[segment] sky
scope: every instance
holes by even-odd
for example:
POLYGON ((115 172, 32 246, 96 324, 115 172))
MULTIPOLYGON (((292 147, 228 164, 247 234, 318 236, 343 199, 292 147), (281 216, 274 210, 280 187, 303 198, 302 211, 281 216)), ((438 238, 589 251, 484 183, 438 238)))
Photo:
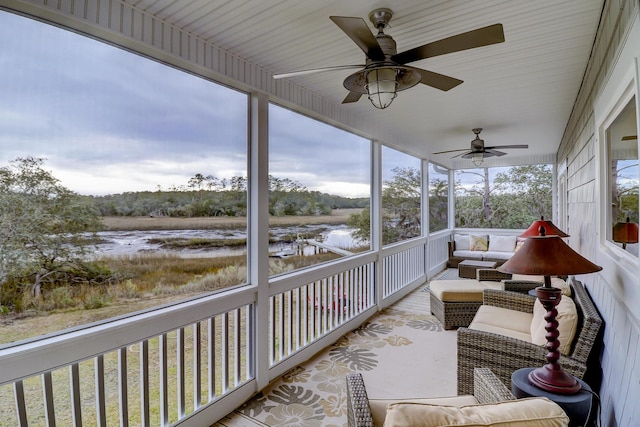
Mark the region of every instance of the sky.
MULTIPOLYGON (((45 167, 69 189, 85 195, 115 194, 130 191, 152 191, 186 185, 190 177, 198 173, 224 178, 246 176, 247 96, 237 91, 83 36, 0 10, 0 168, 19 157, 31 156, 45 158, 45 167)), ((368 140, 274 105, 270 109, 270 175, 297 181, 309 189, 349 197, 368 197, 370 192, 369 179, 370 148, 368 140)), ((419 160, 387 148, 383 153, 384 179, 390 179, 388 172, 393 166, 419 167, 419 160)))

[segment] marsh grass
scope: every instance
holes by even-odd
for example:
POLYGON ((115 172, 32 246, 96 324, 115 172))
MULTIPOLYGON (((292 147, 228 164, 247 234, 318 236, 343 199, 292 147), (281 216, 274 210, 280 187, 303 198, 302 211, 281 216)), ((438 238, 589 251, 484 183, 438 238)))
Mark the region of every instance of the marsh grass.
MULTIPOLYGON (((23 299, 24 313, 0 313, 0 344, 26 339, 134 312, 239 285, 247 282, 246 255, 205 258, 181 258, 177 256, 144 254, 100 259, 105 267, 116 273, 117 280, 108 285, 64 284, 46 293, 45 297, 36 299, 26 294, 23 299)), ((246 227, 246 219, 192 218, 113 218, 105 220, 105 229, 130 230, 246 227)), ((136 344, 127 349, 127 379, 130 386, 128 396, 130 425, 137 425, 141 422, 140 401, 140 345, 136 344)), ((95 406, 95 366, 93 360, 79 363, 83 425, 97 425, 95 406)), ((118 359, 116 351, 104 356, 106 398, 108 425, 118 425, 118 359)), ((236 326, 234 316, 230 316, 229 328, 240 328, 239 350, 230 349, 231 359, 227 374, 232 384, 246 380, 246 314, 243 309, 236 326), (235 378, 234 365, 236 354, 240 354, 241 378, 235 378)), ((72 425, 70 417, 69 368, 52 371, 57 424, 72 425)), ((29 405, 29 426, 46 426, 42 403, 42 378, 35 377, 24 380, 26 399, 29 405)), ((295 256, 285 259, 270 259, 270 275, 276 275, 338 258, 336 254, 325 253, 307 256, 295 256)), ((159 354, 158 337, 149 341, 150 395, 155 397, 151 404, 151 425, 158 425, 160 421, 158 362, 159 354)), ((185 400, 188 413, 192 412, 195 405, 193 401, 193 328, 185 328, 185 400)), ((360 210, 340 210, 337 214, 326 217, 276 218, 269 222, 279 226, 313 224, 344 224, 349 213, 360 210)), ((175 403, 177 394, 176 331, 167 334, 168 349, 169 401, 175 403)), ((13 425, 6 420, 15 420, 15 407, 12 384, 0 386, 0 427, 13 425)), ((221 322, 215 321, 215 395, 219 396, 226 386, 222 383, 221 322)), ((208 322, 200 322, 202 348, 206 349, 208 322)), ((177 409, 174 403, 169 409, 169 423, 177 421, 177 409)), ((208 400, 207 380, 202 385, 203 403, 208 400)), ((203 380, 208 376, 206 362, 200 367, 203 380)), ((212 242, 195 242, 191 239, 186 245, 206 245, 212 242)), ((207 360, 206 350, 200 355, 203 361, 207 360)), ((247 242, 235 242, 239 246, 247 242)))

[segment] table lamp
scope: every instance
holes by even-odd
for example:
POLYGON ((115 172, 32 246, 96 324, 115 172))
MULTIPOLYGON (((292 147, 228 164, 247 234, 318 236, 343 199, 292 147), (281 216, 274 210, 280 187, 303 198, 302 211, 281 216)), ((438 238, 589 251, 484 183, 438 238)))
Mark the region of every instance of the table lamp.
POLYGON ((615 242, 622 243, 622 248, 626 250, 626 243, 638 243, 639 227, 637 223, 630 222, 630 218, 626 217, 626 222, 619 222, 614 225, 613 230, 613 239, 615 242))
POLYGON ((599 271, 603 268, 594 264, 576 252, 563 241, 560 235, 546 235, 546 227, 540 226, 538 235, 527 237, 521 248, 509 260, 497 269, 506 273, 544 276, 544 286, 536 288, 537 297, 547 312, 544 318, 547 322, 545 326, 547 343, 545 347, 548 351, 546 356, 547 364, 531 371, 529 375, 529 380, 534 386, 553 393, 566 394, 574 394, 581 389, 579 382, 562 368, 559 362, 560 354, 559 349, 557 312, 555 308, 559 303, 562 297, 561 289, 551 287, 551 276, 564 276, 590 273, 599 271))
POLYGON ((539 235, 539 230, 541 226, 545 228, 545 232, 547 236, 556 235, 562 237, 568 237, 570 236, 555 226, 552 222, 548 220, 544 220, 544 216, 541 216, 539 220, 533 221, 529 228, 525 230, 522 234, 517 236, 522 238, 539 235))

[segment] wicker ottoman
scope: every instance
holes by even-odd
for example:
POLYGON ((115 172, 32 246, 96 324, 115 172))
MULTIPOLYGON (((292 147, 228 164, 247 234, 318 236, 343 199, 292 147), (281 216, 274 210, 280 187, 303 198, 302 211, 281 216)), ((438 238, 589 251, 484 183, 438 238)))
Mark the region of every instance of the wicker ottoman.
POLYGON ((497 265, 497 263, 492 261, 468 260, 464 260, 458 264, 459 277, 463 278, 476 279, 476 273, 477 269, 494 269, 497 265))
POLYGON ((444 329, 452 329, 463 326, 466 327, 471 323, 478 309, 483 304, 483 291, 484 287, 476 280, 460 279, 462 280, 434 280, 429 283, 430 295, 430 310, 438 319, 443 325, 444 329))

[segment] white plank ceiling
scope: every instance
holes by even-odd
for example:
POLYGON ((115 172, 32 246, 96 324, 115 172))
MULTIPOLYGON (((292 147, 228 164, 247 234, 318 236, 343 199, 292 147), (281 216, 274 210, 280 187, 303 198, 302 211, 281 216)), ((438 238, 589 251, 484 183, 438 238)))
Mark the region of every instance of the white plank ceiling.
MULTIPOLYGON (((391 106, 384 110, 376 110, 366 98, 342 107, 385 125, 404 136, 402 149, 446 165, 461 167, 460 162, 451 161, 451 155, 431 155, 438 151, 469 147, 475 126, 483 128, 482 136, 486 145, 529 144, 529 150, 511 150, 499 161, 506 164, 551 156, 556 152, 581 83, 599 22, 603 0, 349 0, 128 0, 133 6, 276 74, 313 68, 364 63, 364 54, 330 19, 330 15, 363 17, 369 25, 368 13, 383 6, 392 9, 394 14, 386 33, 394 38, 399 52, 447 37, 496 23, 503 24, 506 42, 419 61, 411 65, 464 80, 463 84, 445 93, 421 84, 400 93, 391 106)), ((342 84, 344 78, 356 70, 324 72, 289 78, 294 82, 337 104, 341 103, 347 93, 342 84)))

